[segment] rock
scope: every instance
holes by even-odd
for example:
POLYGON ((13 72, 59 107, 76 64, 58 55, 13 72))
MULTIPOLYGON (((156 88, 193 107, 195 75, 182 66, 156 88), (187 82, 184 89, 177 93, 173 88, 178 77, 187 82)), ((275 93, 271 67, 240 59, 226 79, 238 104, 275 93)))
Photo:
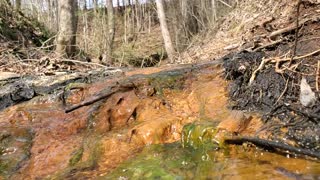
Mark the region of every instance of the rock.
POLYGON ((308 84, 306 79, 304 78, 306 77, 302 77, 301 83, 300 86, 300 101, 302 105, 306 107, 313 106, 316 100, 316 98, 315 94, 312 90, 309 84, 308 84))
POLYGON ((229 132, 236 133, 240 133, 248 127, 248 125, 252 119, 252 117, 250 116, 245 115, 244 112, 240 111, 232 111, 229 116, 218 125, 218 129, 222 129, 227 131, 229 132))

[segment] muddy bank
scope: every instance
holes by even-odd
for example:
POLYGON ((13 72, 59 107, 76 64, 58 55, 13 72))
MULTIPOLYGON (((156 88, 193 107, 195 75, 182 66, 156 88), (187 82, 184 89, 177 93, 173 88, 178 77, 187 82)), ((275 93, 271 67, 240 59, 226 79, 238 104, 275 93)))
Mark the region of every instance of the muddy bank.
MULTIPOLYGON (((298 38, 296 42, 295 28, 285 28, 292 27, 295 21, 286 24, 282 24, 283 29, 270 34, 274 42, 279 41, 279 43, 272 43, 266 46, 261 44, 253 49, 246 49, 239 53, 230 54, 224 58, 225 76, 229 81, 231 79, 229 95, 232 102, 231 105, 233 109, 253 111, 259 111, 263 113, 263 117, 265 124, 257 135, 267 134, 267 139, 274 139, 288 143, 295 146, 313 150, 315 152, 319 152, 320 148, 320 128, 319 73, 320 48, 319 41, 320 29, 319 22, 320 18, 316 11, 320 6, 313 4, 305 3, 301 8, 301 12, 300 23, 304 22, 303 26, 299 26, 298 31, 298 38), (306 105, 301 97, 305 97, 303 89, 308 89, 309 96, 313 97, 309 104, 306 105), (291 59, 294 49, 296 46, 295 56, 291 59)), ((261 36, 264 32, 261 30, 256 32, 257 37, 261 36)), ((260 40, 260 43, 267 38, 260 40)))

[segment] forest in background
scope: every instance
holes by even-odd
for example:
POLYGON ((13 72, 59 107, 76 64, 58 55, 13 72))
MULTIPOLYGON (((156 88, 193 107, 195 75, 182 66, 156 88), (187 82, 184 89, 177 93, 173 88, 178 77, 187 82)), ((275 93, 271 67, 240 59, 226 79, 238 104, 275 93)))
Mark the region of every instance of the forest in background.
POLYGON ((158 17, 156 1, 122 0, 113 1, 111 0, 102 1, 90 0, 68 1, 49 0, 45 1, 39 0, 15 0, 6 2, 16 10, 20 12, 26 16, 37 21, 44 26, 47 31, 47 40, 43 42, 42 46, 46 46, 49 51, 56 49, 56 52, 60 51, 60 55, 67 55, 68 58, 79 59, 83 61, 91 61, 95 63, 102 63, 106 65, 117 66, 128 66, 145 67, 158 65, 160 60, 168 57, 168 50, 170 62, 179 61, 180 53, 189 47, 203 35, 212 32, 219 22, 218 19, 232 9, 238 3, 233 0, 203 0, 199 1, 193 0, 188 2, 183 0, 165 1, 159 1, 163 6, 163 12, 168 33, 164 34, 160 27, 160 22, 158 17), (68 41, 70 45, 61 47, 56 46, 63 43, 62 41, 68 41), (62 52, 67 47, 72 47, 70 52, 62 52), (108 4, 113 3, 113 8, 108 8, 108 4), (163 37, 170 38, 163 41, 163 37), (59 36, 65 38, 59 40, 59 36), (168 41, 171 47, 167 47, 168 41), (71 12, 62 11, 65 9, 71 12), (71 37, 76 39, 70 40, 71 37))

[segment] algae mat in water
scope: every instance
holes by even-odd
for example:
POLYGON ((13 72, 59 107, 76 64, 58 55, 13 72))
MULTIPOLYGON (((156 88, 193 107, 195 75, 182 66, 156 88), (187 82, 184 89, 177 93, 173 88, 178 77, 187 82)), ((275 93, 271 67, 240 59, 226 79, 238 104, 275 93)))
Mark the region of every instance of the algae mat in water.
POLYGON ((320 163, 303 159, 291 158, 253 148, 242 146, 238 146, 226 147, 214 139, 217 132, 214 124, 202 123, 200 124, 190 124, 185 126, 182 132, 182 143, 178 143, 159 145, 151 145, 144 148, 140 154, 122 164, 114 171, 100 179, 183 179, 250 179, 288 179, 292 178, 301 179, 307 178, 315 179, 320 178, 320 163))

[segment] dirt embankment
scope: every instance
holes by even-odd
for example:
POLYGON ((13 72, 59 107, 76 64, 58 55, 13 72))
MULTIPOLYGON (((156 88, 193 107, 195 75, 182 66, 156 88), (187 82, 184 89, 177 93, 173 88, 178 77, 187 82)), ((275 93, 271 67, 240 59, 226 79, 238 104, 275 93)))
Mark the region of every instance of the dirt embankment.
POLYGON ((319 87, 320 45, 320 4, 316 2, 306 1, 302 1, 299 11, 299 16, 297 16, 297 6, 293 7, 294 11, 289 14, 287 21, 272 20, 267 22, 262 26, 258 26, 252 29, 254 33, 252 39, 252 45, 244 49, 239 53, 234 53, 224 57, 224 66, 226 70, 225 75, 227 79, 231 80, 229 95, 233 103, 232 108, 237 109, 253 111, 262 111, 264 114, 265 125, 257 134, 263 134, 262 132, 268 132, 268 138, 286 141, 299 147, 310 149, 316 152, 320 150, 320 115, 319 87), (299 17, 299 24, 296 29, 296 18, 299 17), (311 99, 309 103, 304 102, 306 98, 311 99), (271 32, 268 27, 272 28, 271 32))

